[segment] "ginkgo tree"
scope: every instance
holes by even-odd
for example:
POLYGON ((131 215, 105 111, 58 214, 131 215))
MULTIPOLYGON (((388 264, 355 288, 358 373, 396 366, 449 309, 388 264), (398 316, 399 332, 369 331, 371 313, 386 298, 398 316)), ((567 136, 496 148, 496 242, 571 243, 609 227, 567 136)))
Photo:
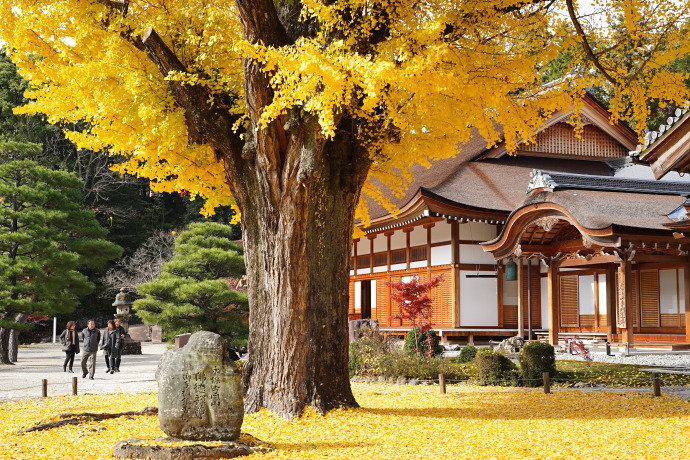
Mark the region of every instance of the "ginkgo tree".
POLYGON ((688 51, 685 1, 651 0, 600 0, 581 18, 574 0, 238 0, 234 3, 214 0, 0 0, 0 38, 10 47, 9 54, 33 85, 27 96, 34 100, 20 111, 46 113, 51 122, 89 122, 89 129, 68 134, 80 147, 126 155, 120 171, 151 178, 159 191, 185 190, 206 198, 207 211, 220 204, 233 204, 241 213, 250 302, 249 360, 243 370, 247 412, 264 407, 287 418, 300 414, 306 404, 324 412, 339 406, 356 406, 349 384, 347 342, 348 269, 355 217, 367 220, 366 197, 383 202, 386 188, 399 193, 410 179, 409 166, 451 156, 475 133, 483 136, 490 145, 503 140, 511 150, 521 141, 530 141, 553 111, 574 107, 573 123, 578 124, 579 97, 589 85, 607 86, 612 94, 613 122, 631 106, 637 118, 647 117, 646 99, 685 101, 688 97, 683 75, 667 71, 667 64, 688 51), (578 63, 585 57, 589 65, 567 68, 569 77, 541 86, 540 71, 566 48, 578 63), (611 53, 622 48, 630 52, 630 65, 620 66, 611 53), (606 23, 616 20, 625 23, 625 34, 612 34, 606 23))

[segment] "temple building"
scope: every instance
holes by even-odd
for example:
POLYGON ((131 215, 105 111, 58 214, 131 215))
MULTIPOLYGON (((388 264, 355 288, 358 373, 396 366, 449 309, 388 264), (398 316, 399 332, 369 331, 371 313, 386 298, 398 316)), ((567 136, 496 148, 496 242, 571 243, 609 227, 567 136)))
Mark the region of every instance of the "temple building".
POLYGON ((634 160, 638 136, 624 124, 611 125, 608 112, 590 94, 585 96, 581 118, 585 126, 579 139, 570 123, 571 113, 555 113, 533 143, 520 145, 515 155, 509 155, 503 143, 489 149, 477 133, 454 158, 434 162, 430 168, 415 168, 413 181, 404 197, 388 197, 400 209, 393 215, 376 203, 369 203, 371 222, 364 230, 366 237, 354 241, 350 275, 350 319, 377 318, 383 332, 403 335, 410 325, 390 317, 399 312, 387 284, 417 275, 422 282, 442 273, 445 281, 432 291, 433 326, 445 342, 469 342, 517 335, 547 338, 552 344, 573 335, 629 345, 680 348, 690 346, 690 226, 686 211, 690 210, 690 178, 671 171, 658 181, 653 169, 634 160))

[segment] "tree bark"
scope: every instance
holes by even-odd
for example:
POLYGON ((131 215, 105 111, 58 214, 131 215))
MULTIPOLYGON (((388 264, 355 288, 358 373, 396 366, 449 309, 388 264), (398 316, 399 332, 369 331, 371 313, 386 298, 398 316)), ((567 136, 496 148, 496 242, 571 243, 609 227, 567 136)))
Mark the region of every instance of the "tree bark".
MULTIPOLYGON (((10 362, 15 363, 17 362, 18 352, 18 339, 19 331, 16 329, 11 329, 9 334, 8 355, 10 362)), ((15 319, 15 322, 22 324, 26 323, 29 317, 29 313, 18 313, 15 319)))
POLYGON ((9 354, 9 349, 10 329, 0 328, 0 364, 14 364, 10 359, 9 354))
POLYGON ((244 241, 249 290, 250 316, 250 332, 248 348, 248 360, 243 369, 243 381, 245 388, 245 409, 249 414, 264 407, 285 418, 300 416, 306 404, 323 413, 338 407, 358 407, 350 388, 348 364, 348 297, 349 269, 355 208, 370 163, 356 160, 357 149, 353 139, 344 134, 322 144, 308 141, 319 135, 318 124, 303 120, 300 126, 301 136, 288 148, 286 170, 292 170, 293 180, 282 181, 282 192, 274 202, 276 191, 270 175, 260 168, 255 169, 254 181, 245 180, 246 193, 242 194, 241 204, 244 241), (309 168, 312 180, 297 180, 306 154, 315 159, 309 168), (302 160, 296 160, 295 149, 302 154, 302 160))

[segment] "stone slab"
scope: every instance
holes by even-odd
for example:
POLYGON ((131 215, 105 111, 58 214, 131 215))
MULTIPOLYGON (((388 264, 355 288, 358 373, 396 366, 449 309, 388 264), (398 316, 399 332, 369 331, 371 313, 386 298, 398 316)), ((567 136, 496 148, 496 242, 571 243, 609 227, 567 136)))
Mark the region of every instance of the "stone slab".
POLYGON ((234 458, 253 454, 258 452, 263 453, 270 451, 268 447, 256 446, 230 441, 215 441, 211 442, 189 441, 173 438, 163 438, 143 439, 139 438, 120 441, 113 449, 113 457, 117 459, 140 459, 163 460, 184 460, 234 458))

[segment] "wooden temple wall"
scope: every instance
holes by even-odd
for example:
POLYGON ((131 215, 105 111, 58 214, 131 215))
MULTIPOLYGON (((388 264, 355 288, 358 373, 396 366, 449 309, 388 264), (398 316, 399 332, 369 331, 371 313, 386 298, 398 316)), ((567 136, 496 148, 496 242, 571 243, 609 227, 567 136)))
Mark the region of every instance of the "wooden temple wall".
MULTIPOLYGON (((458 264, 453 265, 451 225, 444 220, 431 224, 422 222, 415 226, 369 236, 356 241, 351 260, 350 301, 349 309, 350 319, 358 319, 369 314, 371 318, 378 319, 381 326, 408 326, 408 322, 390 318, 399 313, 399 307, 391 296, 391 288, 385 283, 407 280, 416 274, 423 283, 440 274, 444 275, 444 283, 431 291, 433 326, 438 328, 479 327, 517 327, 517 299, 503 299, 503 268, 494 261, 492 255, 483 251, 478 243, 494 238, 497 233, 496 225, 476 222, 458 224, 458 264)), ((535 263, 533 273, 533 325, 538 328, 542 324, 540 307, 539 270, 535 263)))
MULTIPOLYGON (((635 333, 680 334, 685 333, 685 303, 684 270, 681 266, 644 264, 639 268, 632 268, 631 291, 633 325, 635 333)), ((607 298, 606 291, 608 280, 604 269, 585 269, 561 269, 558 276, 559 310, 560 332, 607 333, 607 298)), ((541 271, 541 303, 543 314, 547 315, 547 280, 545 270, 541 271)), ((617 274, 614 286, 618 286, 617 274)))

